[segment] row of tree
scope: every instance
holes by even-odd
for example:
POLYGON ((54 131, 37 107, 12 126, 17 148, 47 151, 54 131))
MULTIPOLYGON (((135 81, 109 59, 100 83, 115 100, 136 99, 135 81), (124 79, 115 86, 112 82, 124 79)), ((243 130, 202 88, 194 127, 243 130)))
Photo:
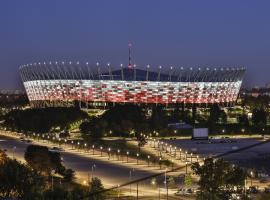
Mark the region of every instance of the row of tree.
POLYGON ((64 167, 61 162, 60 155, 57 153, 47 151, 46 148, 38 146, 31 146, 26 150, 25 156, 27 163, 24 164, 14 159, 9 159, 1 149, 0 152, 0 199, 4 199, 47 200, 70 200, 87 198, 91 197, 93 199, 100 200, 104 199, 104 193, 95 194, 95 193, 104 189, 100 179, 95 177, 90 180, 89 187, 83 187, 77 184, 73 183, 74 173, 72 169, 66 169, 72 171, 72 178, 70 179, 71 176, 64 174, 64 178, 54 178, 58 179, 58 185, 54 182, 54 187, 48 187, 53 183, 51 178, 53 169, 58 173, 67 172, 63 171, 64 167))
POLYGON ((8 113, 4 116, 4 120, 5 120, 4 124, 7 128, 21 132, 27 132, 44 133, 54 131, 59 131, 57 132, 65 131, 69 130, 71 124, 78 121, 87 119, 89 117, 87 113, 77 108, 73 107, 66 107, 68 108, 60 107, 55 108, 43 108, 41 109, 37 108, 33 108, 21 110, 13 110, 8 113))
MULTIPOLYGON (((152 113, 148 115, 147 110, 135 105, 118 105, 108 110, 100 117, 94 117, 85 121, 80 125, 80 129, 82 136, 85 140, 96 140, 104 136, 124 136, 122 137, 135 136, 139 133, 149 133, 155 131, 159 132, 160 136, 165 136, 171 134, 172 130, 168 126, 169 123, 185 122, 194 126, 205 127, 209 127, 210 131, 214 133, 221 133, 221 129, 231 129, 230 132, 239 132, 243 129, 257 131, 267 127, 267 119, 268 115, 266 110, 262 109, 253 109, 252 121, 250 121, 245 113, 239 115, 237 124, 228 125, 226 112, 217 104, 213 104, 209 109, 209 113, 207 118, 201 116, 196 113, 197 108, 193 106, 192 111, 188 110, 184 110, 177 108, 172 111, 168 111, 163 107, 155 106, 151 109, 152 113)), ((186 130, 181 130, 182 134, 186 130)))

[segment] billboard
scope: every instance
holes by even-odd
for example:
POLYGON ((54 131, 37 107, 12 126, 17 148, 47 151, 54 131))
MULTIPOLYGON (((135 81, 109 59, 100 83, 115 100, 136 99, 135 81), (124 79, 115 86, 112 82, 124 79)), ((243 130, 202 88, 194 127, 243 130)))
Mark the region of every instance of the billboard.
POLYGON ((208 128, 194 128, 193 131, 192 139, 208 139, 208 128))

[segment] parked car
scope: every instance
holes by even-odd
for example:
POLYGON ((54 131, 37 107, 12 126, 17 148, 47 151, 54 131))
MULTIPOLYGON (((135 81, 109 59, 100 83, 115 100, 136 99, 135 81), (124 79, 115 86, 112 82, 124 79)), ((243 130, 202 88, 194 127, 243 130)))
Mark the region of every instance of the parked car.
POLYGON ((238 200, 239 199, 240 200, 241 199, 241 195, 237 193, 232 193, 231 196, 230 200, 238 200))
POLYGON ((178 196, 183 195, 189 195, 193 194, 193 192, 191 188, 181 188, 174 194, 178 196))
POLYGON ((52 147, 51 151, 59 152, 64 151, 64 149, 59 147, 52 147))
POLYGON ((257 194, 259 191, 256 186, 252 186, 250 187, 249 187, 247 191, 248 193, 257 194))

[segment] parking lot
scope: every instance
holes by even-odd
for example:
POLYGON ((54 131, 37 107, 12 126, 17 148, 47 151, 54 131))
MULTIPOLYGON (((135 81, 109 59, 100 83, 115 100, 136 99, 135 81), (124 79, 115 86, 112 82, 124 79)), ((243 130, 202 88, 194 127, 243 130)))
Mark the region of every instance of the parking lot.
MULTIPOLYGON (((173 139, 167 140, 167 143, 198 155, 201 157, 216 156, 230 151, 235 150, 261 142, 263 138, 225 138, 205 140, 178 139, 173 139)), ((261 145, 245 150, 235 153, 230 154, 223 157, 225 159, 242 166, 258 170, 265 170, 270 174, 270 142, 265 144, 261 145)))

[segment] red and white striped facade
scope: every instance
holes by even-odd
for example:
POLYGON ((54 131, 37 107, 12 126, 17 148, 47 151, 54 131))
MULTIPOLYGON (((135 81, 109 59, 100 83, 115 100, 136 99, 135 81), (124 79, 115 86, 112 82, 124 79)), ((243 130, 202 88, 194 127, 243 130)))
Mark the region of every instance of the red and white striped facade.
POLYGON ((241 84, 241 81, 233 82, 199 82, 195 83, 179 82, 157 82, 135 81, 88 80, 83 80, 79 81, 73 80, 37 80, 25 82, 24 84, 28 97, 30 101, 55 101, 53 100, 69 101, 78 100, 90 102, 110 102, 143 103, 174 104, 172 103, 218 103, 231 102, 236 101, 241 84))
POLYGON ((58 101, 72 101, 116 103, 132 103, 155 104, 166 104, 189 103, 201 104, 214 103, 227 103, 236 101, 242 82, 243 75, 245 70, 243 68, 239 69, 230 69, 220 71, 207 69, 204 73, 201 69, 197 72, 192 71, 187 73, 183 71, 172 73, 151 72, 147 70, 134 71, 131 73, 128 69, 105 72, 92 72, 86 75, 86 71, 81 70, 76 73, 72 70, 67 70, 65 75, 65 68, 51 68, 47 71, 43 69, 43 72, 35 71, 37 69, 28 66, 20 68, 24 86, 30 102, 37 102, 44 101, 49 102, 58 101))

